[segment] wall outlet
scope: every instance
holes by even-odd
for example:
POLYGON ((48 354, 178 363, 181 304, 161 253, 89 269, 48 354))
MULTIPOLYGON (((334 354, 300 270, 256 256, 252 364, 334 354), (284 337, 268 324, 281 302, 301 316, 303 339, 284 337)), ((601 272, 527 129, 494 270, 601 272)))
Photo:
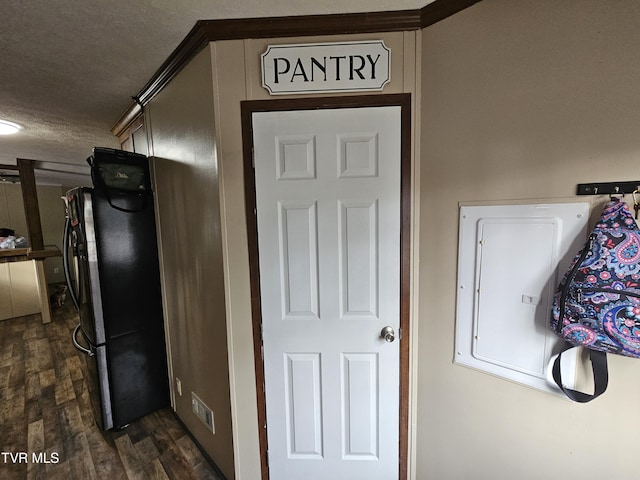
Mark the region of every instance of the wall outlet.
POLYGON ((177 377, 175 377, 176 390, 179 396, 182 396, 182 387, 181 380, 177 377))
POLYGON ((214 417, 212 410, 204 404, 204 403, 196 394, 192 392, 192 409, 195 415, 215 434, 214 417))
POLYGON ((56 274, 60 273, 59 272, 59 268, 58 267, 54 267, 53 269, 53 273, 56 274))

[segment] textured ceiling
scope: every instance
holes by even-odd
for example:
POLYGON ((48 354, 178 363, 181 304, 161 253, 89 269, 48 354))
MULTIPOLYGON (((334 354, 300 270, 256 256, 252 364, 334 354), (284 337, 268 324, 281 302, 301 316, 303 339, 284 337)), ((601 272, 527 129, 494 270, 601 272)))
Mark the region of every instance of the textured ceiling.
POLYGON ((94 2, 83 0, 0 0, 2 23, 0 30, 0 118, 21 124, 25 128, 17 135, 0 137, 0 164, 15 164, 16 157, 49 162, 83 164, 93 146, 118 147, 110 129, 129 105, 132 95, 137 94, 198 20, 418 9, 431 2, 426 0, 324 0, 304 1, 282 0, 117 0, 94 2))

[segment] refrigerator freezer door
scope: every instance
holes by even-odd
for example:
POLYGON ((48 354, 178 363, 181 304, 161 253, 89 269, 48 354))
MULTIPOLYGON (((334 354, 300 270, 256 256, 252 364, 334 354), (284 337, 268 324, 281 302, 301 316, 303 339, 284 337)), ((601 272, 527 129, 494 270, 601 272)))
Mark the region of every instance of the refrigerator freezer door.
POLYGON ((89 393, 90 402, 94 413, 94 417, 101 429, 108 430, 114 427, 110 386, 110 382, 107 355, 107 350, 105 346, 94 347, 87 339, 79 324, 75 330, 73 336, 73 342, 77 349, 84 353, 82 357, 84 361, 84 375, 89 393), (81 342, 86 343, 86 347, 80 344, 81 342), (78 333, 81 333, 79 340, 78 333))
POLYGON ((110 340, 107 346, 108 360, 111 373, 110 379, 113 404, 113 422, 115 428, 122 427, 139 418, 169 405, 169 381, 167 371, 165 344, 162 332, 151 332, 141 331, 110 340))
MULTIPOLYGON (((107 349, 104 345, 96 348, 95 361, 95 371, 96 377, 93 381, 97 383, 98 395, 89 395, 96 404, 94 406, 94 413, 96 419, 100 418, 102 422, 102 426, 103 430, 108 430, 115 427, 113 415, 110 387, 109 371, 107 367, 107 349)), ((91 361, 88 358, 87 362, 91 361)))

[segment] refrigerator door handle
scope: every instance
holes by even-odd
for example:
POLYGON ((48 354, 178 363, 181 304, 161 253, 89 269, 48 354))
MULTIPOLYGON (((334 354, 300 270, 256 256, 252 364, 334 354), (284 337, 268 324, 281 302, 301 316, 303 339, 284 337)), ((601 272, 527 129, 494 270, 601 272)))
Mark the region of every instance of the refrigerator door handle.
MULTIPOLYGON (((66 282, 73 302, 77 310, 80 310, 78 299, 78 296, 75 290, 71 276, 69 261, 69 242, 71 231, 71 220, 68 214, 65 223, 63 238, 63 266, 66 282)), ((74 338, 75 340, 75 333, 74 338)))
POLYGON ((84 347, 79 343, 77 339, 77 335, 81 327, 81 324, 78 324, 74 330, 72 337, 73 344, 75 348, 91 357, 95 355, 95 353, 89 349, 84 347))

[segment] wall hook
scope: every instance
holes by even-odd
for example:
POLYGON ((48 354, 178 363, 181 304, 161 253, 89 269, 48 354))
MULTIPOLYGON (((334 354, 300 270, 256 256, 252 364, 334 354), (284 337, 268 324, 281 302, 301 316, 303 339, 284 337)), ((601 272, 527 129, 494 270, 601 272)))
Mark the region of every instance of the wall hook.
POLYGON ((640 193, 640 181, 627 181, 623 182, 594 183, 582 184, 578 184, 577 189, 577 195, 610 195, 614 194, 618 195, 631 194, 634 190, 638 190, 640 193))

